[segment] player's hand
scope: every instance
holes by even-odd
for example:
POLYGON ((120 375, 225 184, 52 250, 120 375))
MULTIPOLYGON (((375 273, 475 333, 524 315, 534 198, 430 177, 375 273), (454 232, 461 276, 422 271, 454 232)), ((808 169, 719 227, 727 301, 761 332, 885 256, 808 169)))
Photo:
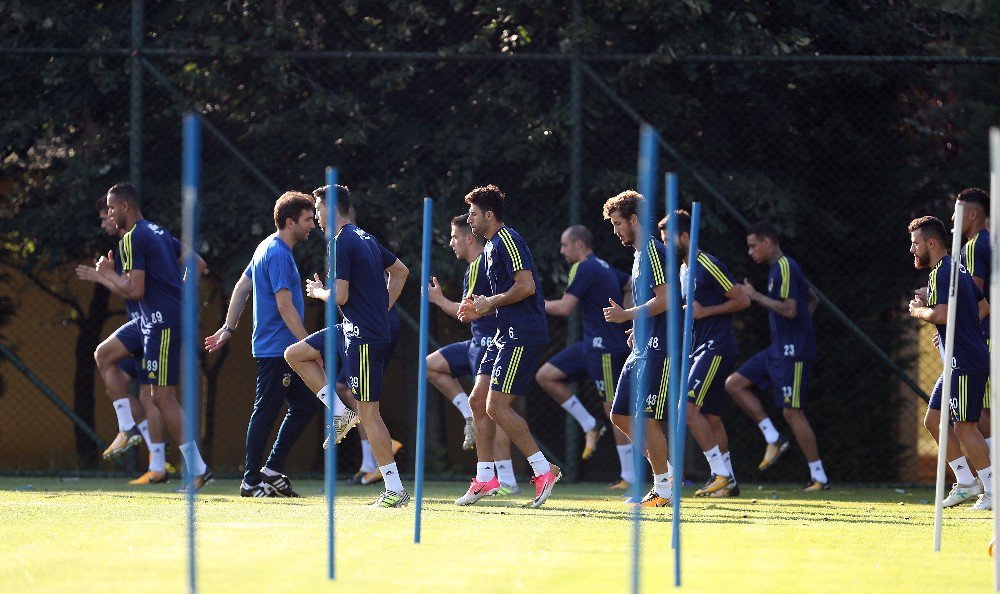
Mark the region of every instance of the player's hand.
POLYGON ((216 333, 204 339, 205 349, 208 352, 214 352, 220 349, 229 339, 232 335, 232 332, 227 328, 220 328, 216 333))
POLYGON ((472 296, 472 307, 476 313, 480 316, 484 315, 493 309, 489 297, 477 295, 472 296))
POLYGON ((101 276, 96 267, 96 259, 94 265, 78 265, 76 268, 76 274, 79 279, 90 282, 98 282, 101 276))
POLYGON ((756 296, 759 295, 757 291, 749 281, 745 277, 743 283, 737 285, 751 301, 754 301, 756 296))
POLYGON ((634 348, 633 328, 632 330, 631 328, 626 330, 627 344, 628 348, 634 348))
POLYGON ((914 291, 914 296, 922 301, 926 303, 928 292, 927 287, 922 287, 914 291))
POLYGON ((102 256, 96 263, 95 269, 100 274, 106 277, 114 273, 114 260, 113 251, 109 251, 106 256, 102 256))
POLYGON ((429 302, 437 304, 444 295, 436 277, 432 276, 427 289, 429 302))
POLYGON ((692 310, 692 316, 693 320, 699 320, 705 317, 705 309, 697 300, 693 301, 691 306, 692 310))
POLYGON ((920 308, 924 307, 924 303, 918 298, 914 297, 908 304, 908 311, 911 317, 917 317, 916 312, 920 308))
POLYGON ((630 321, 631 319, 628 312, 621 308, 622 307, 613 300, 609 298, 610 307, 603 308, 604 317, 607 322, 614 323, 624 323, 630 321))
POLYGON ((460 305, 457 316, 459 320, 465 323, 469 323, 482 317, 482 315, 476 312, 473 305, 474 302, 473 297, 467 297, 460 305))
POLYGON ((330 291, 323 286, 323 283, 319 277, 318 273, 314 273, 313 279, 306 279, 306 294, 308 297, 326 301, 329 297, 330 291))

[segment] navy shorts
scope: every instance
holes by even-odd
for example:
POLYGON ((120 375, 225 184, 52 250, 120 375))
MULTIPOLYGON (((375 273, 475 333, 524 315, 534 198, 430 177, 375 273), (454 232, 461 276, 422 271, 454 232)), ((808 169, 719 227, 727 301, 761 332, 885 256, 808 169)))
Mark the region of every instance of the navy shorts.
MULTIPOLYGON (((345 356, 346 351, 345 346, 345 341, 342 332, 342 325, 339 324, 333 327, 339 348, 337 367, 337 383, 347 385, 348 383, 347 362, 345 356)), ((325 328, 308 336, 304 339, 307 344, 318 351, 325 362, 326 344, 326 334, 329 328, 325 328)))
POLYGON ((700 407, 702 414, 721 417, 723 403, 725 392, 725 380, 736 367, 737 355, 718 355, 706 350, 695 356, 691 364, 688 380, 687 391, 688 401, 700 407))
POLYGON ((569 382, 591 378, 598 392, 608 404, 614 401, 616 387, 623 368, 630 351, 605 352, 588 349, 582 340, 570 345, 551 358, 548 362, 564 374, 569 382))
POLYGON ((378 402, 381 398, 383 387, 383 371, 391 345, 391 342, 375 343, 364 343, 353 340, 347 343, 346 362, 347 384, 351 389, 355 399, 361 402, 378 402))
POLYGON ((513 395, 525 396, 534 378, 540 358, 546 349, 546 345, 533 345, 515 346, 494 341, 487 348, 478 370, 478 375, 491 375, 490 390, 496 392, 513 395))
POLYGON ((180 347, 181 343, 180 328, 152 327, 143 331, 142 372, 137 378, 138 383, 160 386, 177 386, 180 368, 180 347))
POLYGON ((141 318, 135 318, 125 323, 115 331, 114 335, 125 347, 133 355, 120 360, 117 364, 118 368, 134 379, 138 377, 138 372, 141 366, 141 361, 143 349, 143 335, 141 329, 141 318))
MULTIPOLYGON (((965 374, 953 373, 950 401, 950 422, 978 422, 982 411, 989 377, 987 373, 973 374, 965 374)), ((940 411, 943 392, 943 373, 938 379, 935 385, 928 405, 930 409, 940 411)))
POLYGON ((765 350, 755 354, 736 371, 762 390, 772 389, 775 407, 786 408, 802 409, 811 379, 812 361, 770 356, 769 351, 765 350))
POLYGON ((612 406, 612 414, 638 417, 638 414, 632 415, 633 405, 635 398, 632 382, 641 381, 646 389, 644 417, 662 420, 666 418, 666 406, 668 397, 669 363, 666 357, 656 355, 646 358, 636 358, 631 354, 625 363, 616 388, 614 400, 612 406))
POLYGON ((474 337, 468 340, 454 343, 444 346, 438 351, 447 362, 450 372, 453 377, 473 376, 477 373, 486 354, 487 348, 492 342, 492 337, 474 337))

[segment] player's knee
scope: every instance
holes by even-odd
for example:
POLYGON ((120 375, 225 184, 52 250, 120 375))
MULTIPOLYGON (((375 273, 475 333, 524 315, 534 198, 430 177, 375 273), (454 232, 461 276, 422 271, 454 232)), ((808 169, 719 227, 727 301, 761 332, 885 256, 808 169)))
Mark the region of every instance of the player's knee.
POLYGON ((795 408, 787 407, 782 409, 783 418, 789 422, 797 422, 805 419, 804 413, 801 409, 795 408))
POLYGON ((498 398, 488 398, 486 404, 486 412, 489 417, 495 420, 499 417, 503 415, 505 411, 509 409, 509 405, 498 398))
POLYGON ((612 425, 616 427, 621 432, 630 437, 630 418, 626 415, 612 414, 611 419, 612 425))
POLYGON ((479 393, 478 391, 474 391, 469 396, 468 402, 473 412, 482 414, 486 414, 487 395, 479 393))
POLYGON ((725 389, 729 395, 734 395, 743 387, 742 384, 741 377, 737 374, 732 374, 726 378, 725 383, 725 389))

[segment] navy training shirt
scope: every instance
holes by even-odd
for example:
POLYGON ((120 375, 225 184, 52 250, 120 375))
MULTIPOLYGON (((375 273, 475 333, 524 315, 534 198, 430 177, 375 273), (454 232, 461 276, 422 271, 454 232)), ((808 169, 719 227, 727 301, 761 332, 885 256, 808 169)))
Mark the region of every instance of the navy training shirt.
MULTIPOLYGON (((666 258, 666 249, 663 243, 648 235, 641 248, 635 251, 632 269, 632 287, 633 295, 636 305, 641 305, 654 297, 654 287, 666 284, 665 268, 666 258), (648 260, 649 266, 644 264, 648 260)), ((648 319, 649 323, 647 328, 650 333, 645 345, 634 342, 633 353, 638 357, 644 357, 652 354, 660 357, 665 356, 666 319, 666 311, 648 319)), ((633 320, 633 329, 637 321, 633 320)))
POLYGON ((391 342, 389 319, 388 291, 384 272, 398 259, 390 252, 372 235, 350 223, 343 226, 337 236, 336 247, 337 262, 336 279, 349 281, 348 300, 341 308, 344 319, 343 327, 345 340, 366 343, 391 342))
MULTIPOLYGON (((961 262, 972 277, 982 279, 984 284, 982 292, 988 301, 989 296, 991 277, 990 231, 986 229, 981 229, 978 234, 966 243, 961 253, 961 262)), ((985 338, 990 339, 989 314, 981 322, 981 328, 985 338)))
MULTIPOLYGON (((127 315, 130 320, 141 319, 141 310, 138 301, 126 299, 124 300, 127 315)), ((119 240, 117 246, 117 253, 114 262, 114 269, 116 273, 120 275, 124 273, 122 264, 123 260, 123 240, 119 240)), ((175 238, 171 237, 173 244, 176 258, 179 259, 183 251, 182 243, 175 238)))
POLYGON ((767 294, 770 298, 778 300, 795 299, 797 312, 795 318, 787 318, 769 310, 769 322, 771 338, 770 353, 773 357, 810 360, 816 357, 815 335, 808 307, 808 286, 801 270, 795 260, 783 255, 769 269, 767 294))
POLYGON ((148 330, 163 328, 178 328, 181 323, 182 272, 178 264, 175 245, 176 239, 165 229, 142 218, 123 236, 121 248, 123 273, 141 269, 145 272, 144 295, 139 304, 143 326, 148 330))
MULTIPOLYGON (((967 271, 962 267, 959 272, 955 321, 955 334, 953 358, 953 370, 962 374, 989 373, 989 351, 980 326, 978 303, 983 297, 982 293, 975 285, 967 271)), ((951 255, 946 255, 933 268, 929 277, 927 303, 929 307, 941 304, 949 305, 949 298, 951 255)), ((946 324, 936 324, 943 346, 946 333, 946 324)))
POLYGON ((589 350, 604 352, 616 352, 628 350, 624 329, 622 325, 607 322, 604 318, 603 309, 609 305, 609 299, 613 299, 616 303, 622 304, 623 298, 622 286, 628 281, 628 275, 611 267, 607 262, 592 253, 571 267, 566 292, 579 300, 584 333, 584 345, 589 350))
MULTIPOLYGON (((735 283, 726 266, 715 257, 700 250, 697 256, 697 264, 694 269, 694 300, 703 306, 716 306, 728 302, 725 294, 733 288, 735 283)), ((732 314, 710 315, 693 321, 692 355, 697 355, 704 351, 709 351, 717 355, 738 355, 739 351, 732 321, 732 314)), ((682 295, 685 305, 690 305, 690 292, 686 286, 688 275, 686 264, 681 264, 680 277, 682 288, 682 295)))
MULTIPOLYGON (((464 274, 462 296, 463 300, 474 295, 485 296, 492 295, 487 272, 485 255, 481 253, 470 263, 464 274)), ((474 339, 493 338, 496 333, 497 325, 495 311, 471 322, 472 335, 474 339)))
POLYGON ((304 321, 304 302, 301 277, 295 262, 292 249, 274 232, 262 241, 257 247, 244 273, 253 283, 253 320, 252 355, 257 358, 283 357, 286 348, 296 342, 296 338, 284 321, 278 309, 276 295, 281 290, 287 290, 291 293, 292 301, 300 319, 304 321))
POLYGON ((521 346, 545 344, 549 341, 546 317, 544 311, 544 298, 539 279, 530 250, 521 236, 510 227, 504 226, 499 229, 485 245, 484 253, 487 264, 486 270, 492 295, 499 295, 509 290, 513 285, 516 272, 523 270, 530 271, 535 287, 534 295, 512 304, 498 307, 496 311, 496 321, 497 327, 496 338, 502 345, 521 346))

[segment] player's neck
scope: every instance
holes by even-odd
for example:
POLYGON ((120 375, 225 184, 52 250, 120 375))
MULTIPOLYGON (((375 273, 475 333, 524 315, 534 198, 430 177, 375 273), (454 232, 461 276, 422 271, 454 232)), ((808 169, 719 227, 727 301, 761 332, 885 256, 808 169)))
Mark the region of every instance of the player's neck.
POLYGON ((578 263, 582 262, 588 258, 594 253, 593 250, 587 249, 586 249, 580 253, 580 256, 576 263, 578 263))
POLYGON ((983 223, 975 222, 969 232, 965 235, 964 239, 967 241, 977 236, 982 230, 987 229, 987 226, 983 223))
POLYGON ((138 214, 126 216, 126 220, 125 222, 127 230, 131 231, 139 221, 143 220, 144 218, 140 212, 138 214))
POLYGON ((279 229, 277 232, 278 237, 290 248, 294 248, 294 246, 297 242, 290 228, 286 227, 285 229, 279 229))
POLYGON ((935 268, 945 257, 949 255, 946 249, 935 249, 929 251, 929 256, 931 263, 931 269, 935 268))
POLYGON ((639 252, 644 243, 648 242, 652 238, 646 232, 644 228, 638 225, 634 230, 634 235, 632 247, 639 252))
POLYGON ((774 265, 782 256, 783 258, 783 253, 780 247, 775 247, 768 260, 769 265, 774 265))
POLYGON ((476 249, 470 250, 465 258, 466 262, 470 264, 476 260, 484 251, 483 247, 477 245, 476 249))
POLYGON ((501 221, 493 221, 488 224, 484 234, 485 239, 490 240, 499 230, 506 225, 501 221))

